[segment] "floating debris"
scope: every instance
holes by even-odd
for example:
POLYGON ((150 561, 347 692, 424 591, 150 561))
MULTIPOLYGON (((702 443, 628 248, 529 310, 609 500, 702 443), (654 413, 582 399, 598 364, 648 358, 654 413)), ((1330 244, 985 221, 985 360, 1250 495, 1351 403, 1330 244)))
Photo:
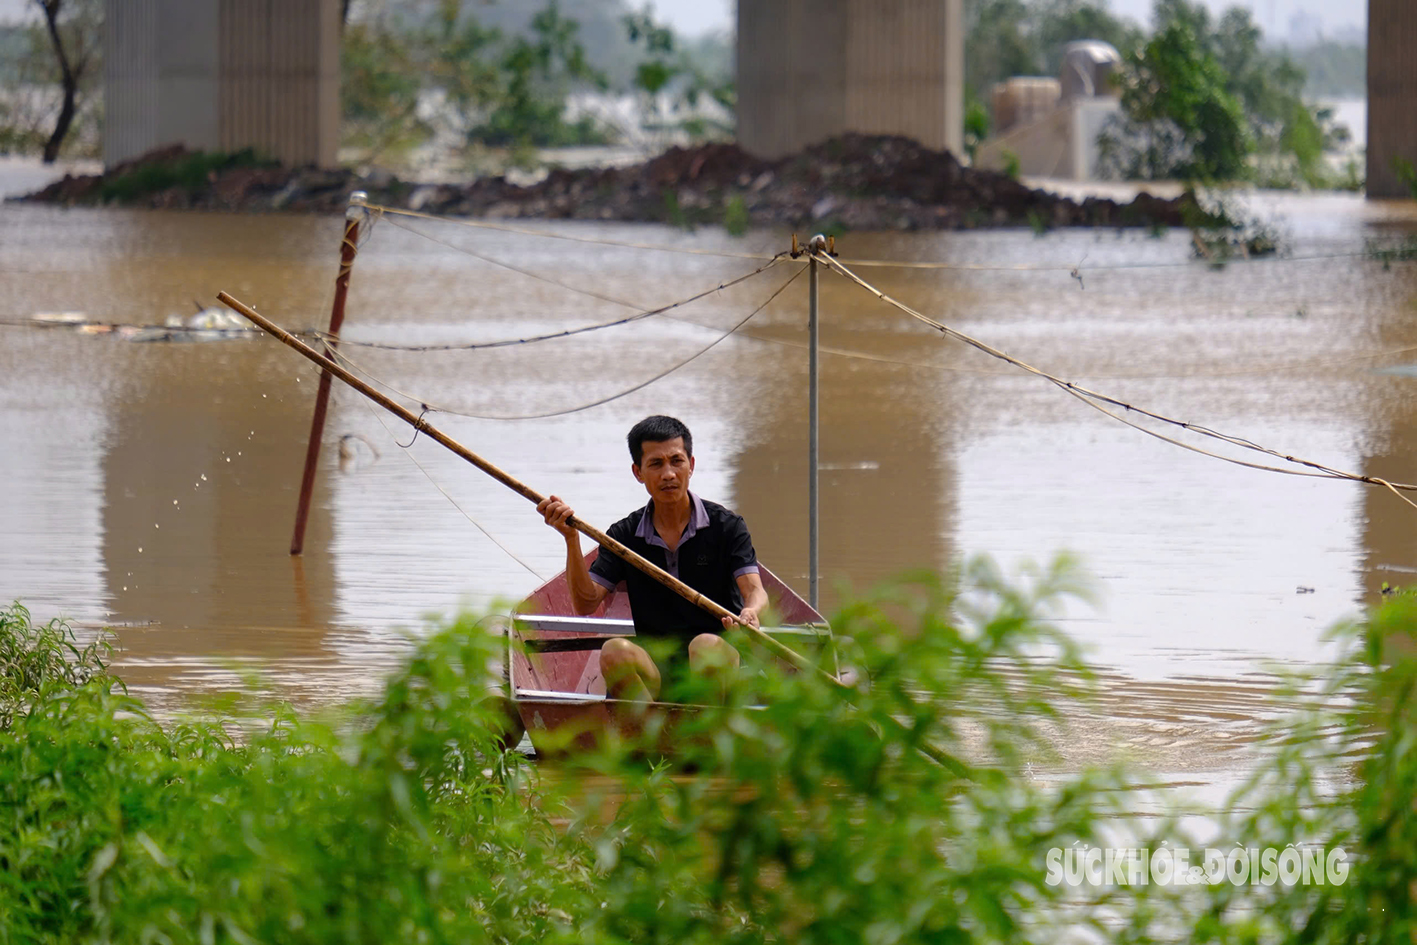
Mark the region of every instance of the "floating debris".
POLYGON ((43 312, 34 314, 23 322, 34 327, 53 328, 65 328, 87 335, 110 335, 131 342, 180 342, 225 340, 255 337, 258 333, 252 325, 239 315, 224 308, 213 307, 203 309, 196 314, 186 318, 176 315, 169 316, 162 325, 142 325, 106 322, 97 320, 82 312, 43 312))

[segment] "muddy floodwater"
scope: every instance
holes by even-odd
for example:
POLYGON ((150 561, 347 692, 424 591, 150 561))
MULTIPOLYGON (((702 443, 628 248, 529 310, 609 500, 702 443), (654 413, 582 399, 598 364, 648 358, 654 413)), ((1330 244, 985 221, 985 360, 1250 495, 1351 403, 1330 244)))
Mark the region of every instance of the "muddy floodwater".
MULTIPOLYGON (((158 341, 15 324, 37 313, 78 312, 95 322, 148 325, 191 315, 225 289, 290 328, 319 329, 328 321, 342 220, 327 217, 79 210, 0 206, 0 586, 37 614, 115 628, 123 677, 158 707, 177 708, 257 673, 304 701, 367 693, 432 616, 504 607, 562 568, 563 545, 523 500, 432 443, 375 411, 349 390, 335 389, 304 557, 287 554, 317 371, 269 339, 158 341)), ((1256 735, 1275 668, 1323 660, 1325 630, 1417 571, 1417 511, 1381 488, 1246 469, 1178 448, 1108 418, 1051 385, 941 336, 830 274, 821 283, 821 568, 824 605, 908 569, 944 570, 961 555, 988 552, 1008 567, 1071 550, 1093 574, 1097 603, 1071 605, 1060 621, 1104 670, 1109 722, 1096 738, 1120 740, 1167 772, 1226 770, 1256 735)), ((845 234, 840 258, 950 264, 947 268, 858 267, 860 274, 912 306, 1041 368, 1152 410, 1345 470, 1411 483, 1417 468, 1417 264, 1363 259, 1364 243, 1417 233, 1417 208, 1345 197, 1291 197, 1260 201, 1286 234, 1290 257, 1212 269, 1192 261, 1189 234, 1109 231, 845 234)), ((535 488, 563 497, 602 528, 646 499, 630 473, 623 433, 648 412, 677 414, 695 430, 696 490, 745 514, 762 561, 805 593, 807 578, 807 278, 799 278, 733 335, 719 339, 803 267, 789 263, 666 315, 538 344, 436 352, 347 347, 362 370, 431 406, 435 424, 535 488), (579 412, 564 412, 637 386, 718 342, 694 360, 645 388, 579 412)), ((786 249, 790 234, 546 223, 527 227, 573 240, 385 217, 359 249, 344 336, 352 342, 453 346, 558 332, 664 305, 756 269, 754 259, 599 244, 603 240, 751 256, 786 249)), ((1170 430, 1193 444, 1254 460, 1273 460, 1170 430)))

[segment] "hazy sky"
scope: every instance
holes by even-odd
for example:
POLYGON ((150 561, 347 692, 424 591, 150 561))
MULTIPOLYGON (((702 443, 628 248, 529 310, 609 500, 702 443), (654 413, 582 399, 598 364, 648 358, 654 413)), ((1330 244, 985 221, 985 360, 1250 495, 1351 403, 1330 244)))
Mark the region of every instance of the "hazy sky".
MULTIPOLYGON (((1267 35, 1282 37, 1288 34, 1292 17, 1299 12, 1319 18, 1325 31, 1366 26, 1367 4, 1364 0, 1204 0, 1211 8, 1219 10, 1239 3, 1255 11, 1256 18, 1267 35)), ((669 21, 682 32, 693 34, 731 28, 737 0, 650 0, 660 17, 669 21)), ((1145 23, 1152 5, 1151 0, 1110 0, 1112 10, 1145 23)), ((29 0, 0 0, 0 19, 12 17, 22 11, 29 0)), ((644 0, 629 0, 631 6, 639 7, 644 0)))
MULTIPOLYGON (((1297 13, 1305 13, 1319 18, 1325 31, 1366 26, 1367 4, 1364 0, 1204 0, 1212 9, 1219 10, 1238 4, 1251 8, 1266 34, 1283 36, 1288 34, 1291 18, 1297 13)), ((660 17, 668 20, 681 31, 691 33, 730 28, 737 0, 651 0, 660 17)), ((1112 9, 1122 15, 1144 22, 1149 18, 1152 0, 1111 0, 1112 9)))

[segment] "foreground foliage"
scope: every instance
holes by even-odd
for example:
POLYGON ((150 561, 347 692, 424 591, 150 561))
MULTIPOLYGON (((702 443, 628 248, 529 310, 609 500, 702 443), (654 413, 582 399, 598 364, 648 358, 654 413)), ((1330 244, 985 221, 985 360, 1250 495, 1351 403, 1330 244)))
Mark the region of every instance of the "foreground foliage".
MULTIPOLYGON (((1244 790, 1222 835, 1264 845, 1311 841, 1347 845, 1357 861, 1345 886, 1078 889, 1046 882, 1045 851, 1134 832, 1139 843, 1186 840, 1177 824, 1140 827, 1129 820, 1135 781, 1120 769, 1040 780, 1032 773, 1090 681, 1076 648, 1045 619, 1061 600, 1082 590, 1066 562, 1010 581, 981 560, 947 584, 923 575, 844 608, 833 623, 871 684, 848 697, 811 674, 785 674, 755 661, 725 705, 681 726, 672 763, 645 746, 622 742, 562 764, 533 766, 495 746, 498 717, 485 689, 493 641, 469 619, 425 640, 375 703, 328 719, 301 718, 278 706, 237 740, 213 722, 158 726, 105 670, 103 647, 80 649, 62 623, 36 628, 18 605, 0 621, 8 717, 0 739, 0 942, 775 942, 1050 942, 1091 925, 1115 941, 1395 941, 1410 936, 1417 844, 1414 665, 1385 644, 1417 627, 1417 602, 1401 596, 1364 626, 1344 630, 1345 658, 1315 680, 1296 682, 1307 708, 1276 726, 1275 751, 1244 790), (927 740, 945 753, 940 765, 916 749, 927 740)), ((684 699, 705 699, 687 683, 684 699)))

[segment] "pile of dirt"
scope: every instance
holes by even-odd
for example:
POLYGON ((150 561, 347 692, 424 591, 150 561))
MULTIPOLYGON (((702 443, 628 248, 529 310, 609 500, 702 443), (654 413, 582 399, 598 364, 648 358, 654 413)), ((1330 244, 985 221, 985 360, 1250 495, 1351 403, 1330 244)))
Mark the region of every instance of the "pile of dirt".
POLYGON ((1167 201, 1144 193, 1128 204, 1093 197, 1080 202, 1026 186, 1003 174, 964 167, 948 152, 934 151, 904 137, 848 134, 779 160, 763 160, 725 142, 670 150, 644 163, 627 167, 552 171, 537 183, 523 187, 502 177, 484 177, 465 184, 417 184, 378 171, 363 176, 349 170, 289 169, 260 162, 204 156, 178 147, 159 150, 95 176, 66 178, 23 200, 67 205, 112 204, 169 209, 343 211, 352 190, 365 190, 374 203, 438 214, 499 218, 585 219, 667 223, 676 225, 781 226, 839 230, 913 230, 1016 226, 1182 226, 1194 203, 1189 196, 1167 201))

